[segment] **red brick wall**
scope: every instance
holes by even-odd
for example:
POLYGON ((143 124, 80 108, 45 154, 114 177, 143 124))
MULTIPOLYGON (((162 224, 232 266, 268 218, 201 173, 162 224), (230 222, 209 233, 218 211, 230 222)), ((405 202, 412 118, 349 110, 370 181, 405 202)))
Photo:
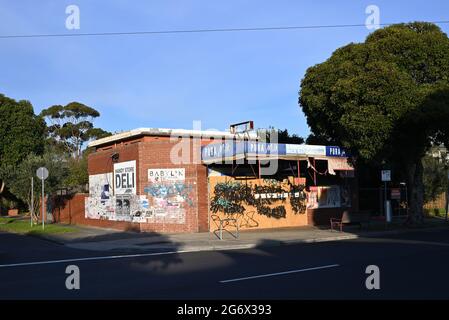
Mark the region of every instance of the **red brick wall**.
MULTIPOLYGON (((200 182, 197 178, 197 167, 202 165, 178 163, 173 163, 171 159, 171 153, 174 146, 179 142, 175 141, 170 141, 170 137, 145 137, 143 141, 140 145, 139 161, 140 165, 138 171, 138 194, 145 194, 144 189, 148 182, 148 169, 165 168, 184 168, 186 176, 185 183, 192 188, 191 194, 193 206, 186 206, 185 224, 175 224, 171 223, 163 224, 157 223, 147 224, 141 224, 141 229, 145 231, 168 232, 198 232, 198 202, 197 198, 198 192, 197 187, 200 182)), ((192 158, 192 150, 190 149, 190 156, 187 162, 190 162, 192 158)))
MULTIPOLYGON (((185 182, 191 189, 190 195, 193 204, 186 207, 185 223, 180 224, 168 223, 135 223, 90 219, 84 219, 84 199, 78 196, 69 201, 68 205, 72 207, 74 202, 82 202, 82 206, 78 203, 79 208, 74 213, 73 209, 65 208, 61 211, 59 221, 69 223, 85 224, 95 226, 122 229, 132 229, 136 230, 173 233, 182 232, 199 232, 208 230, 208 204, 207 181, 207 168, 200 164, 192 164, 194 147, 199 150, 200 144, 195 145, 190 144, 188 163, 172 163, 171 156, 173 148, 179 141, 174 141, 167 137, 144 136, 140 138, 115 144, 101 148, 89 155, 88 164, 89 175, 113 172, 113 163, 111 157, 112 153, 118 153, 120 162, 136 160, 137 176, 137 194, 145 194, 144 190, 148 183, 148 168, 185 168, 186 178, 185 182)), ((196 155, 196 159, 201 160, 199 151, 196 155)))
POLYGON ((126 222, 117 222, 104 220, 86 219, 85 216, 85 199, 89 194, 76 194, 70 197, 58 197, 54 198, 53 216, 54 222, 78 225, 88 225, 98 227, 122 230, 126 230, 139 231, 140 229, 138 224, 126 222))
POLYGON ((112 153, 118 153, 119 157, 118 162, 122 162, 134 160, 137 160, 136 167, 140 166, 138 162, 139 160, 139 141, 134 142, 130 142, 117 144, 115 147, 113 146, 109 148, 104 148, 90 154, 88 158, 88 171, 89 175, 105 173, 113 171, 113 163, 111 157, 112 153))
POLYGON ((198 231, 205 232, 209 230, 209 205, 207 175, 207 166, 197 166, 197 176, 198 186, 197 190, 198 200, 198 231))

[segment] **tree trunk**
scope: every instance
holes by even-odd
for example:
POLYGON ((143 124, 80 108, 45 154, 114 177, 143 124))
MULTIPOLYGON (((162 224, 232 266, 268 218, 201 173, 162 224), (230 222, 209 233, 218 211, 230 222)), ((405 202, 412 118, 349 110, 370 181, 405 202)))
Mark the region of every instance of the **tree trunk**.
POLYGON ((5 183, 2 179, 0 186, 0 194, 4 191, 5 185, 5 183))
POLYGON ((38 223, 39 219, 39 214, 41 211, 40 204, 40 200, 39 196, 35 197, 34 196, 33 206, 31 203, 31 197, 28 198, 27 201, 26 200, 28 206, 33 223, 38 223), (33 208, 33 210, 30 209, 33 208))
POLYGON ((423 168, 422 159, 418 159, 415 164, 410 164, 407 169, 407 173, 409 190, 409 221, 412 223, 422 223, 424 216, 423 212, 424 200, 424 193, 423 172, 423 168))

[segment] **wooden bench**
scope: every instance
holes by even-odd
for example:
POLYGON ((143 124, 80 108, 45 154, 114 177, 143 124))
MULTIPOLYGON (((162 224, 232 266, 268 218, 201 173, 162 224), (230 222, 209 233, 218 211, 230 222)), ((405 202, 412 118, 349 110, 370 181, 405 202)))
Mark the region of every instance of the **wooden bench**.
POLYGON ((368 213, 352 213, 348 211, 344 211, 341 218, 331 218, 330 221, 331 230, 338 229, 339 229, 341 233, 343 230, 343 225, 355 225, 353 224, 359 225, 360 229, 362 228, 362 224, 366 223, 367 224, 369 225, 370 221, 370 214, 368 213))

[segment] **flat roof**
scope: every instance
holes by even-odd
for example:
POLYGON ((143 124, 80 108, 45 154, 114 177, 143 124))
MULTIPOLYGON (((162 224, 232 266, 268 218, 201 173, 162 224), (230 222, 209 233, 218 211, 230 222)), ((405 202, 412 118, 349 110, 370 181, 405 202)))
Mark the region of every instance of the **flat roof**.
POLYGON ((119 133, 103 138, 92 141, 88 143, 88 147, 95 147, 108 144, 140 136, 162 136, 185 137, 205 138, 232 139, 240 140, 247 139, 255 141, 257 140, 257 135, 255 131, 252 131, 247 134, 233 134, 228 131, 210 130, 198 130, 180 129, 158 128, 138 128, 132 130, 119 133))
POLYGON ((243 141, 239 142, 227 141, 212 143, 201 147, 202 159, 203 163, 221 163, 230 160, 235 160, 243 158, 250 160, 259 159, 275 159, 294 160, 305 159, 312 157, 317 159, 340 158, 348 158, 349 154, 342 148, 338 146, 313 145, 301 144, 293 144, 275 143, 255 141, 243 141))

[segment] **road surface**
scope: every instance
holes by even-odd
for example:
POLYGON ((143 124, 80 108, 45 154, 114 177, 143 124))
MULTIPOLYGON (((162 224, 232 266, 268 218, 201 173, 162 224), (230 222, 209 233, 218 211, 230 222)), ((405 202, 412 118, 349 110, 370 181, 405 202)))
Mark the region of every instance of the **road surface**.
POLYGON ((353 240, 320 243, 279 246, 263 246, 253 249, 186 253, 156 252, 120 253, 85 251, 68 248, 58 244, 32 237, 0 233, 0 299, 225 299, 449 299, 449 230, 439 231, 434 230, 405 233, 376 238, 364 238, 353 240), (70 290, 66 289, 66 267, 75 264, 80 270, 80 290, 70 290), (380 272, 380 289, 368 290, 365 285, 368 276, 365 272, 368 265, 377 265, 380 272))

